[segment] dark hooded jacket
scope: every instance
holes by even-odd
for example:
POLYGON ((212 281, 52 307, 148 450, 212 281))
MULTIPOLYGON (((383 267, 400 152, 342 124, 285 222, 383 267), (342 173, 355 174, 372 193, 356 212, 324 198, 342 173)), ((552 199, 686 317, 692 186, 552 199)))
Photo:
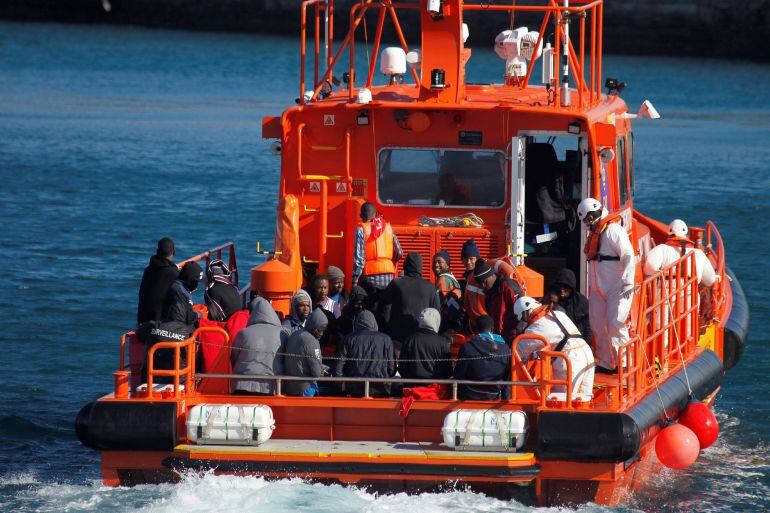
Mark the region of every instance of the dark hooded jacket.
MULTIPOLYGON (((231 360, 234 374, 255 375, 283 375, 282 358, 281 353, 284 345, 285 337, 281 329, 280 320, 270 304, 263 297, 256 297, 252 303, 252 308, 247 327, 239 331, 233 342, 231 352, 231 360)), ((275 390, 275 382, 271 380, 248 381, 233 379, 231 383, 232 390, 266 394, 273 394, 275 390)))
POLYGON ((447 338, 437 334, 441 322, 441 318, 438 312, 434 311, 433 317, 421 320, 420 326, 416 332, 406 338, 402 345, 399 357, 398 369, 401 376, 406 379, 446 379, 451 377, 453 372, 451 359, 450 342, 447 338))
POLYGON ((349 294, 349 298, 347 304, 342 308, 341 315, 335 324, 336 339, 338 344, 346 336, 352 333, 355 318, 359 311, 354 308, 354 305, 362 299, 365 309, 368 296, 366 292, 361 286, 353 286, 349 294))
POLYGON ((380 314, 385 324, 384 331, 390 335, 394 341, 402 342, 411 334, 417 331, 418 325, 418 319, 423 309, 430 308, 441 309, 438 293, 434 285, 429 281, 422 278, 422 256, 418 253, 408 253, 403 266, 405 275, 392 281, 385 290, 380 300, 380 314))
MULTIPOLYGON (((283 359, 283 365, 284 373, 289 376, 297 376, 320 377, 322 373, 320 341, 314 337, 314 331, 323 326, 327 326, 327 318, 321 309, 315 309, 305 323, 305 328, 292 334, 287 341, 283 359)), ((302 396, 306 389, 311 386, 311 381, 286 381, 283 388, 285 394, 295 396, 302 396)))
POLYGON ((177 266, 166 258, 161 257, 157 255, 153 255, 150 259, 149 265, 145 268, 139 290, 139 296, 137 314, 137 323, 140 324, 151 321, 160 321, 163 313, 163 301, 170 286, 178 276, 179 270, 177 266))
MULTIPOLYGON (((511 377, 511 351, 507 344, 497 342, 485 337, 475 336, 460 347, 454 373, 455 378, 460 380, 481 381, 508 381, 511 377)), ((483 386, 459 385, 458 395, 460 399, 477 400, 483 400, 510 399, 510 386, 483 386)))
MULTIPOLYGON (((345 338, 338 347, 337 358, 334 369, 334 376, 388 378, 394 376, 396 370, 394 349, 392 341, 388 335, 378 332, 378 327, 374 315, 369 310, 363 310, 356 316, 353 333, 345 338)), ((386 396, 390 394, 390 384, 371 383, 369 392, 374 395, 386 396)), ((346 383, 346 391, 351 395, 359 396, 363 395, 364 387, 363 383, 346 383)))
POLYGON ((569 269, 561 269, 554 277, 549 290, 557 289, 563 287, 571 289, 571 295, 567 298, 560 298, 558 304, 581 332, 583 339, 590 344, 592 336, 589 317, 589 306, 587 298, 577 290, 576 278, 574 272, 569 269))

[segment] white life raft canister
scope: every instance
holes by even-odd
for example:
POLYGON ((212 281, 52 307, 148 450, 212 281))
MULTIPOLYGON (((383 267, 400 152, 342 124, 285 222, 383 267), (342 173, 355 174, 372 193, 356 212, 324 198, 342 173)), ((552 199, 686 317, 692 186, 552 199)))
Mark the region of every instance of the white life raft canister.
POLYGON ((204 404, 192 407, 188 414, 186 424, 188 437, 191 442, 199 444, 234 445, 259 445, 270 439, 275 427, 275 421, 270 407, 258 404, 204 404))
POLYGON ((481 451, 500 451, 513 452, 521 448, 525 442, 527 430, 527 417, 522 411, 502 410, 485 410, 459 409, 451 412, 445 418, 442 430, 444 441, 447 446, 458 450, 481 451))

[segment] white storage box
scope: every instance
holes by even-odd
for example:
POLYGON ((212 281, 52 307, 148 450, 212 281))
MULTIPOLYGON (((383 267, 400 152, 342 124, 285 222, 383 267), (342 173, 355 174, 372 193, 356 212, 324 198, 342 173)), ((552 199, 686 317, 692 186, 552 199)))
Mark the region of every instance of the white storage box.
POLYGON ((521 411, 497 410, 482 410, 460 409, 451 412, 446 416, 442 430, 444 441, 447 446, 457 450, 480 451, 516 451, 524 445, 527 431, 527 416, 521 411))
POLYGON ((270 439, 275 427, 275 422, 270 408, 266 405, 252 404, 200 404, 190 409, 186 424, 189 441, 199 444, 259 445, 270 439))

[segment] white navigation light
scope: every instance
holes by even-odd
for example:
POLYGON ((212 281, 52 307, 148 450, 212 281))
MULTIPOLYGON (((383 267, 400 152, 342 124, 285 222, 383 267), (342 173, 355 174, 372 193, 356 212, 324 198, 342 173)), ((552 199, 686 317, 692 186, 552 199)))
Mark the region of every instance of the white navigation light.
POLYGON ((464 44, 467 40, 469 36, 469 28, 467 24, 463 22, 462 27, 462 32, 463 42, 464 44))
POLYGON ((652 119, 659 119, 660 115, 653 105, 649 100, 644 100, 644 102, 642 103, 638 112, 638 117, 642 118, 646 117, 652 119))
POLYGON ((407 63, 406 54, 402 48, 396 47, 386 47, 381 54, 381 61, 380 70, 384 75, 395 76, 404 74, 407 68, 406 65, 407 63))
POLYGON ((371 91, 367 88, 360 88, 357 94, 356 103, 363 104, 369 104, 372 100, 372 95, 371 91))
POLYGON ((409 68, 413 70, 419 70, 421 65, 421 50, 412 50, 406 54, 406 61, 409 68))
POLYGON ((501 58, 506 60, 506 68, 505 77, 509 78, 513 77, 522 78, 527 74, 527 61, 536 60, 542 53, 542 40, 538 46, 539 33, 536 31, 530 31, 525 27, 521 27, 514 30, 506 30, 501 32, 495 39, 495 51, 501 58))

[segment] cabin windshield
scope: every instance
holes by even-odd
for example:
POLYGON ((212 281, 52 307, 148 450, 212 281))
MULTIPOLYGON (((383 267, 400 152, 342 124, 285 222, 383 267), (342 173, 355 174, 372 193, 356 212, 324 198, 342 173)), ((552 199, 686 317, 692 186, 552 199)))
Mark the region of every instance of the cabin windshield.
POLYGON ((378 154, 378 194, 381 204, 412 205, 453 206, 485 208, 498 208, 505 205, 506 178, 505 167, 506 160, 504 152, 485 150, 406 148, 384 148, 378 154))

